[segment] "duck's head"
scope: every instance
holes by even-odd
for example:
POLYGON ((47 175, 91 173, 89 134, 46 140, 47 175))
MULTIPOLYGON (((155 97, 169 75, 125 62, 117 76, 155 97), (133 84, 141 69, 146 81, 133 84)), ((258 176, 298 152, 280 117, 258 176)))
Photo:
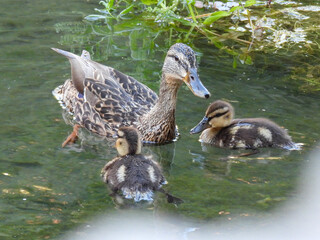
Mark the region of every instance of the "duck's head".
POLYGON ((165 59, 162 71, 165 76, 166 81, 170 83, 175 83, 181 81, 185 83, 196 96, 203 98, 210 98, 210 93, 204 86, 200 80, 198 75, 197 70, 196 56, 193 50, 188 46, 184 44, 180 43, 176 43, 170 48, 165 59))
POLYGON ((120 156, 131 155, 140 154, 141 152, 141 139, 140 135, 136 129, 132 127, 120 127, 117 133, 118 138, 116 142, 116 148, 120 156))
POLYGON ((193 128, 190 130, 190 134, 195 134, 201 132, 207 128, 220 128, 225 127, 230 125, 233 119, 234 114, 234 110, 232 106, 228 103, 224 101, 218 100, 214 102, 210 104, 210 105, 207 109, 205 115, 201 121, 193 128))

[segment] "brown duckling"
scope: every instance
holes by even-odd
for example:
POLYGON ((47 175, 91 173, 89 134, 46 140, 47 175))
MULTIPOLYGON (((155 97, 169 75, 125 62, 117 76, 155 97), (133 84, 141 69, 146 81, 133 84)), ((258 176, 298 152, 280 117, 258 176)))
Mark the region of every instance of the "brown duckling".
POLYGON ((119 156, 107 163, 102 169, 101 174, 104 182, 108 184, 114 194, 121 192, 125 199, 134 199, 134 201, 138 202, 142 200, 151 201, 153 200, 153 191, 159 191, 165 194, 169 203, 179 203, 183 201, 167 193, 161 188, 167 182, 158 163, 151 158, 153 157, 147 157, 141 154, 141 146, 142 144, 140 135, 136 129, 132 127, 122 127, 117 131, 118 138, 116 142, 116 146, 119 156))
POLYGON ((300 149, 298 144, 294 143, 291 139, 286 130, 282 128, 275 123, 268 119, 262 118, 233 119, 234 115, 234 110, 230 103, 218 100, 211 104, 207 109, 204 118, 194 128, 190 130, 191 135, 202 132, 199 139, 202 142, 215 145, 220 147, 233 148, 241 148, 254 149, 264 147, 277 147, 292 150, 296 150, 300 149))

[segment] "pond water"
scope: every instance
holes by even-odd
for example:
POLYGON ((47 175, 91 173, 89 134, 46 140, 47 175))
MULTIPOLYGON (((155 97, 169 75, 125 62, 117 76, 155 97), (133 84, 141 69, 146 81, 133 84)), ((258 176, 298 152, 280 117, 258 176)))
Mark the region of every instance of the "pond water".
POLYGON ((157 91, 164 57, 170 44, 165 34, 153 42, 147 41, 153 34, 141 28, 129 32, 125 29, 114 29, 112 34, 102 35, 83 20, 97 5, 96 1, 63 0, 49 1, 16 1, 2 0, 0 30, 1 62, 0 69, 1 75, 0 182, 0 239, 58 239, 65 233, 102 213, 116 213, 126 208, 138 208, 147 213, 169 213, 200 224, 209 221, 261 218, 274 214, 272 210, 295 197, 300 174, 308 160, 310 151, 320 138, 320 128, 319 94, 299 91, 299 83, 291 79, 291 69, 307 62, 311 64, 320 58, 319 51, 294 55, 288 51, 287 55, 259 53, 253 54, 254 64, 232 67, 232 57, 220 51, 202 39, 194 42, 193 48, 198 54, 200 79, 213 95, 209 100, 197 98, 184 86, 178 92, 177 122, 181 136, 177 142, 161 146, 145 146, 144 153, 151 154, 160 162, 169 183, 166 188, 170 193, 183 199, 184 203, 177 207, 167 203, 163 195, 157 194, 152 206, 117 206, 100 178, 100 171, 104 164, 116 155, 116 150, 110 147, 110 143, 93 139, 85 131, 81 131, 82 139, 72 146, 61 148, 61 144, 72 128, 64 122, 61 108, 51 94, 52 90, 69 77, 69 63, 62 57, 53 52, 49 47, 57 47, 79 54, 82 49, 87 49, 95 60, 114 67, 138 79, 157 91), (215 99, 227 99, 233 103, 237 117, 267 117, 287 128, 294 141, 305 144, 302 151, 288 151, 277 149, 263 149, 257 154, 249 157, 227 158, 247 151, 221 149, 200 145, 197 135, 189 135, 189 130, 202 118, 208 104, 215 99))

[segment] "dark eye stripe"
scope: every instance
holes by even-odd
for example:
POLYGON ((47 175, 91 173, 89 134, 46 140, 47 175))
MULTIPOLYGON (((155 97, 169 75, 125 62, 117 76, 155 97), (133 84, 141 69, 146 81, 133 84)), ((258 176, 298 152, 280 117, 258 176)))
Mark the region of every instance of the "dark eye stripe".
POLYGON ((177 61, 181 66, 182 64, 182 67, 186 70, 188 70, 188 64, 187 64, 183 61, 178 58, 177 56, 173 55, 168 55, 168 57, 171 57, 175 59, 175 61, 177 61))
POLYGON ((213 118, 217 118, 222 116, 229 112, 230 111, 226 111, 224 112, 218 113, 214 115, 213 116, 208 118, 208 121, 212 120, 213 118))
POLYGON ((173 58, 178 62, 180 62, 180 60, 177 56, 173 55, 168 55, 168 56, 173 58))

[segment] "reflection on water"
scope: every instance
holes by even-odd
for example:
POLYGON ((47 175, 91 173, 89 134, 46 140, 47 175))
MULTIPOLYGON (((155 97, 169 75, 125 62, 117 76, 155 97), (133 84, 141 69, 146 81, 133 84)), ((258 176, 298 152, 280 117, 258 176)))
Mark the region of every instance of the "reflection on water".
MULTIPOLYGON (((2 78, 0 85, 1 94, 0 163, 0 237, 7 239, 48 239, 59 236, 73 227, 88 223, 88 219, 102 212, 119 214, 100 177, 100 169, 117 154, 112 143, 96 139, 85 131, 81 131, 81 141, 64 149, 59 146, 72 129, 64 122, 61 109, 51 94, 51 90, 69 77, 70 64, 52 52, 51 47, 59 47, 79 54, 82 49, 87 49, 95 60, 114 67, 138 79, 157 91, 164 57, 170 43, 168 36, 162 35, 151 44, 141 42, 140 36, 147 34, 140 30, 134 33, 126 32, 121 29, 115 29, 119 35, 109 38, 92 31, 85 36, 78 33, 82 29, 89 29, 83 19, 96 5, 96 1, 32 1, 21 8, 21 3, 4 0, 0 12, 4 20, 0 23, 2 37, 0 41, 2 48, 0 71, 2 78), (64 22, 77 22, 79 27, 72 33, 73 29, 56 32, 55 24, 64 22)), ((189 229, 201 227, 202 221, 220 219, 230 222, 237 219, 256 217, 263 218, 286 200, 296 196, 297 183, 302 166, 308 161, 307 154, 319 138, 319 96, 301 93, 290 77, 290 69, 305 62, 304 54, 283 56, 255 53, 254 65, 232 68, 232 57, 223 54, 201 39, 192 46, 198 52, 200 79, 213 95, 209 101, 197 98, 184 86, 179 91, 176 115, 181 136, 177 142, 161 146, 145 146, 143 154, 152 154, 161 165, 169 183, 166 189, 175 196, 181 197, 185 202, 177 207, 167 204, 164 195, 156 194, 154 204, 143 211, 161 215, 169 212, 182 218, 182 230, 188 237, 194 233, 189 229), (196 124, 211 101, 216 99, 227 99, 233 101, 238 117, 267 117, 286 127, 295 142, 305 143, 303 150, 290 152, 278 149, 264 149, 258 154, 246 157, 230 158, 246 151, 208 147, 204 151, 196 136, 191 136, 188 131, 196 124), (197 224, 189 224, 188 217, 193 219, 197 224)), ((169 220, 165 228, 174 230, 169 220)), ((320 57, 314 53, 315 60, 320 57)))

